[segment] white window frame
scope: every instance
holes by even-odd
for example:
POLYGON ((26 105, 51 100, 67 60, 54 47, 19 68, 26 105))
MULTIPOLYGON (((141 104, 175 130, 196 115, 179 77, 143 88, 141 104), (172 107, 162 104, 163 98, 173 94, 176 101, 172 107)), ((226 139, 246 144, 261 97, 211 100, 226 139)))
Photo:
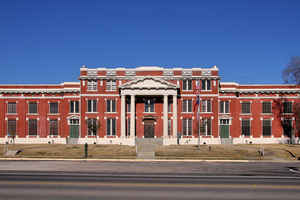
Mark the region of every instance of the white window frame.
POLYGON ((199 122, 200 123, 198 127, 199 127, 199 135, 204 136, 212 136, 212 119, 208 117, 206 118, 200 119, 199 122), (209 126, 210 130, 210 134, 208 134, 208 122, 206 121, 210 121, 210 128, 209 126), (204 123, 204 130, 206 131, 202 132, 201 133, 202 124, 202 123, 204 123), (202 122, 201 120, 203 120, 203 122, 202 122))
POLYGON ((251 119, 247 118, 243 118, 245 119, 241 119, 241 135, 244 136, 249 137, 252 135, 251 128, 251 124, 252 126, 251 121, 251 119), (243 121, 245 120, 249 121, 249 135, 245 135, 243 132, 243 121))
POLYGON ((115 85, 117 85, 117 81, 115 80, 106 80, 106 91, 116 91, 117 90, 117 86, 115 85))
POLYGON ((50 114, 54 115, 59 114, 59 109, 60 111, 59 106, 59 102, 49 102, 49 114, 50 114), (57 104, 57 112, 51 112, 51 104, 57 104))
POLYGON ((272 114, 272 102, 270 101, 263 101, 261 105, 262 105, 262 114, 272 114), (270 112, 264 112, 264 103, 269 103, 270 105, 270 112))
POLYGON ((7 114, 17 114, 17 102, 7 102, 7 114), (14 112, 9 112, 9 104, 14 104, 15 106, 14 110, 16 111, 14 112))
POLYGON ((97 112, 98 108, 98 100, 94 99, 88 99, 87 102, 87 113, 97 113, 98 111, 97 112), (88 104, 89 106, 89 101, 91 101, 91 111, 89 111, 89 107, 88 104), (92 102, 96 101, 96 108, 94 108, 94 103, 92 102))
POLYGON ((88 80, 87 83, 87 90, 90 91, 97 91, 97 87, 98 83, 97 85, 97 80, 88 80))
POLYGON ((182 81, 182 90, 185 91, 193 91, 193 81, 190 79, 185 79, 183 80, 182 81), (191 86, 190 88, 188 87, 191 86))
POLYGON ((116 106, 117 102, 116 99, 107 99, 106 102, 106 113, 116 113, 117 111, 117 104, 116 106), (108 102, 111 102, 109 103, 110 105, 108 108, 108 102), (114 109, 116 111, 113 111, 113 107, 114 109), (114 105, 113 103, 114 101, 114 105))
POLYGON ((49 119, 49 135, 52 136, 58 136, 59 134, 59 120, 57 119, 49 119), (57 121, 57 134, 51 134, 51 121, 57 121))
POLYGON ((272 119, 262 119, 262 136, 264 137, 268 137, 272 136, 272 119), (264 123, 263 122, 265 121, 270 121, 270 135, 264 135, 264 123))
POLYGON ((27 123, 28 127, 28 130, 27 135, 30 136, 38 136, 39 135, 38 130, 39 126, 38 121, 38 119, 28 119, 27 123), (36 135, 31 135, 30 132, 30 122, 31 120, 35 120, 36 122, 36 135))
POLYGON ((182 113, 192 113, 193 111, 193 103, 192 99, 183 99, 182 102, 182 113), (184 104, 186 104, 186 111, 184 111, 184 104), (191 109, 189 112, 189 104, 191 104, 191 109), (185 102, 187 103, 184 103, 185 102))
POLYGON ((183 118, 182 121, 182 135, 185 136, 192 136, 193 134, 193 119, 191 118, 183 118), (184 128, 184 123, 186 123, 186 132, 184 132, 183 126, 184 128), (189 121, 191 121, 191 127, 189 127, 189 121), (188 133, 190 132, 191 134, 188 133))
POLYGON ((107 118, 106 121, 107 119, 106 126, 106 136, 113 136, 117 136, 117 131, 116 133, 117 129, 117 119, 115 118, 107 118), (107 124, 109 120, 110 122, 110 127, 107 127, 107 124), (116 126, 114 127, 113 128, 113 123, 111 122, 115 121, 114 125, 116 126), (115 134, 113 135, 113 130, 114 128, 114 132, 115 134))
POLYGON ((293 112, 293 102, 291 101, 284 101, 283 103, 283 114, 292 114, 293 112), (284 112, 285 111, 284 106, 285 103, 287 103, 291 105, 291 112, 284 112))
MULTIPOLYGON (((15 119, 9 119, 5 122, 7 123, 7 127, 6 132, 7 130, 6 134, 8 137, 9 131, 9 125, 8 127, 9 123, 7 122, 11 121, 15 121, 15 136, 17 136, 17 129, 18 131, 17 127, 18 129, 17 124, 18 124, 17 121, 19 120, 15 119)), ((10 135, 11 137, 11 134, 10 135)))
POLYGON ((28 102, 28 114, 29 114, 33 115, 38 114, 38 102, 32 101, 30 102, 28 102), (34 112, 30 112, 30 104, 34 104, 32 103, 36 104, 36 108, 37 112, 33 113, 34 112))
POLYGON ((94 118, 88 118, 87 123, 87 128, 86 126, 87 130, 87 136, 97 136, 98 132, 98 126, 97 128, 98 119, 94 118), (96 130, 95 132, 90 132, 89 128, 89 124, 88 124, 91 120, 94 125, 95 122, 96 130))
POLYGON ((155 100, 151 98, 147 99, 146 100, 144 103, 144 113, 155 113, 155 100), (151 106, 153 103, 153 109, 151 112, 151 106))
POLYGON ((208 99, 204 100, 202 100, 200 101, 200 105, 198 109, 200 109, 200 106, 201 108, 200 112, 203 113, 212 113, 212 101, 208 99), (210 102, 210 106, 208 106, 208 102, 210 102), (206 109, 201 109, 204 108, 206 109), (202 106, 203 105, 205 106, 202 106))
POLYGON ((69 103, 69 110, 70 108, 69 113, 72 113, 76 114, 80 113, 80 101, 78 100, 71 100, 69 103), (78 112, 76 112, 76 102, 78 102, 78 112), (71 108, 72 107, 73 107, 73 108, 74 112, 73 113, 71 108), (73 101, 73 106, 70 105, 72 105, 72 104, 73 101))
POLYGON ((211 91, 212 89, 212 83, 210 79, 205 79, 201 80, 201 90, 204 91, 211 91), (209 85, 209 87, 207 86, 209 85), (209 84, 208 83, 209 81, 209 84))
POLYGON ((229 114, 230 112, 230 101, 228 100, 221 100, 219 103, 220 109, 219 107, 219 113, 224 114, 229 114), (226 103, 228 103, 228 112, 226 112, 226 103), (221 108, 223 108, 223 112, 221 112, 222 109, 221 108))
POLYGON ((248 115, 252 114, 251 113, 251 102, 249 101, 242 101, 241 104, 241 114, 248 115), (247 103, 249 104, 249 112, 243 112, 243 104, 244 104, 247 103))

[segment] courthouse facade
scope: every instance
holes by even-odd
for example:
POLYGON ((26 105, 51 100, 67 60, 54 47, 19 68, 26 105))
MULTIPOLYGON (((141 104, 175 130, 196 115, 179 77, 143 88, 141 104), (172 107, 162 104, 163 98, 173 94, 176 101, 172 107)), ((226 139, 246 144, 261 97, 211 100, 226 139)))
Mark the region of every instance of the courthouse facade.
POLYGON ((80 73, 79 82, 67 82, 55 85, 0 85, 0 143, 10 142, 21 143, 77 143, 116 144, 135 145, 136 138, 156 138, 166 145, 173 144, 202 144, 243 143, 286 143, 292 138, 295 142, 299 143, 299 133, 296 127, 297 118, 295 114, 296 107, 300 97, 300 87, 293 85, 242 85, 232 82, 221 82, 217 66, 210 68, 167 68, 148 66, 133 68, 100 68, 92 69, 82 66, 80 73))

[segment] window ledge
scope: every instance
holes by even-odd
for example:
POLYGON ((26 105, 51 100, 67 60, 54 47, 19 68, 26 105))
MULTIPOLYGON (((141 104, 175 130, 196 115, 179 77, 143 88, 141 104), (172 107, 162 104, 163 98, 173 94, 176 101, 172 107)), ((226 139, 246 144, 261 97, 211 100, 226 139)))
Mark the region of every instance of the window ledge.
POLYGON ((81 114, 78 112, 74 113, 69 113, 69 115, 74 114, 81 114))
POLYGON ((27 115, 39 115, 39 113, 27 113, 27 115))
POLYGON ((182 112, 182 114, 193 114, 193 112, 182 112))
POLYGON ((86 114, 98 114, 100 112, 86 112, 86 114))
POLYGON ((261 115, 273 115, 273 113, 261 113, 261 115))
POLYGON ((142 112, 145 114, 155 114, 157 112, 142 112))
POLYGON ((119 112, 105 112, 105 114, 117 114, 119 112))
POLYGON ((201 114, 205 113, 209 114, 213 114, 213 112, 200 112, 201 114))
POLYGON ((218 113, 221 114, 232 114, 230 112, 228 113, 218 113))
POLYGON ((252 115, 252 113, 240 113, 240 115, 252 115))
POLYGON ((48 115, 60 115, 60 113, 48 113, 48 115))
POLYGON ((6 113, 6 115, 18 115, 18 113, 6 113))

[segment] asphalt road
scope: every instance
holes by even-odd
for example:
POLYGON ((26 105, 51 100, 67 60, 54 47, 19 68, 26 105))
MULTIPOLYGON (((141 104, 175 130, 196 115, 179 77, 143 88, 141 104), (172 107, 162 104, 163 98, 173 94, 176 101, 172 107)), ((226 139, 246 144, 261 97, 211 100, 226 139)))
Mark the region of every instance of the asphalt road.
POLYGON ((300 162, 280 162, 276 163, 268 162, 252 162, 248 163, 240 162, 160 162, 156 161, 146 162, 112 162, 60 161, 0 161, 0 199, 28 199, 32 200, 39 199, 72 199, 76 200, 89 199, 120 199, 124 200, 159 199, 173 199, 171 200, 184 199, 256 199, 300 199, 300 173, 296 171, 300 168, 300 162))
POLYGON ((12 172, 0 172, 0 199, 26 199, 30 200, 41 199, 45 200, 56 199, 72 199, 76 200, 89 199, 121 199, 126 200, 149 199, 170 199, 174 200, 191 199, 252 199, 299 199, 300 195, 300 177, 296 176, 291 177, 251 176, 199 176, 193 175, 189 176, 181 175, 176 176, 167 174, 153 175, 128 174, 124 175, 104 174, 84 173, 80 174, 76 173, 52 172, 23 172, 16 171, 12 172))

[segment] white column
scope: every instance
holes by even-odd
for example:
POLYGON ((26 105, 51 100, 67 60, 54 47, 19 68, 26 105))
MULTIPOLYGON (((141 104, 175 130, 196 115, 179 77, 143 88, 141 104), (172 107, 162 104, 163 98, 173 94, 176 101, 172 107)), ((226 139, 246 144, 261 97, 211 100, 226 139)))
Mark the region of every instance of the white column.
POLYGON ((135 119, 136 121, 135 116, 135 95, 131 95, 131 105, 130 103, 131 108, 129 109, 131 109, 130 120, 130 137, 135 137, 135 119))
POLYGON ((121 95, 121 137, 124 138, 126 134, 125 135, 126 131, 126 120, 125 113, 126 115, 125 111, 126 113, 125 109, 126 107, 125 98, 126 96, 125 95, 121 95))
POLYGON ((168 135, 168 96, 166 95, 164 95, 163 113, 163 135, 165 139, 168 135))
POLYGON ((177 95, 173 95, 173 137, 177 137, 177 95))

